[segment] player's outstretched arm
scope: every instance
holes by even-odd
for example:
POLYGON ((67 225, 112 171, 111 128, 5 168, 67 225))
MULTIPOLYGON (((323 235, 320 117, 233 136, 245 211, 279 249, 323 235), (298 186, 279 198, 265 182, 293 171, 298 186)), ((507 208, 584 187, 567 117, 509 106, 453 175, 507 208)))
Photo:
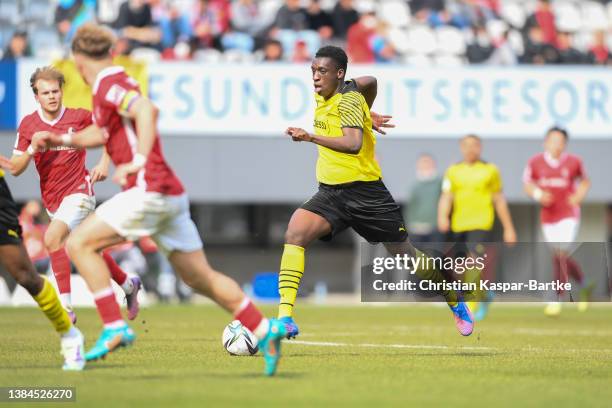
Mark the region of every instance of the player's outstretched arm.
POLYGON ((108 135, 106 131, 94 124, 93 124, 77 132, 72 133, 58 134, 52 133, 47 131, 37 132, 32 136, 32 145, 36 149, 60 146, 67 146, 83 148, 89 148, 98 147, 104 145, 108 139, 108 135))
POLYGON ((493 194, 493 201, 495 209, 500 220, 502 224, 504 233, 503 234, 504 242, 511 244, 515 243, 517 241, 516 232, 513 223, 511 215, 504 195, 501 191, 493 194))
POLYGON ((377 79, 372 76, 362 76, 354 79, 357 85, 359 91, 364 97, 369 108, 371 109, 377 95, 377 79))
POLYGON ((293 141, 305 141, 320 145, 341 153, 356 154, 361 150, 363 139, 363 133, 362 129, 356 128, 343 128, 343 137, 329 137, 310 134, 303 129, 291 127, 286 130, 286 134, 292 137, 293 141))
POLYGON ((2 167, 9 171, 13 176, 18 176, 24 172, 27 168, 35 151, 32 149, 28 149, 28 150, 19 155, 14 154, 10 159, 10 160, 3 157, 4 160, 8 160, 9 166, 2 165, 2 167))

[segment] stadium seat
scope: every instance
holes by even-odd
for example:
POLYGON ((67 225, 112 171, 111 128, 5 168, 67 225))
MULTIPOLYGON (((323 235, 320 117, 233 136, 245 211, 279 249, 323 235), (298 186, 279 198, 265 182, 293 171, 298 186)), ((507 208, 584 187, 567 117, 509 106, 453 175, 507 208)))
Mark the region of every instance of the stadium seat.
POLYGON ((192 58, 196 61, 208 63, 219 63, 222 57, 221 53, 215 49, 204 49, 195 51, 192 58))
POLYGON ((236 49, 231 50, 226 50, 222 55, 222 61, 229 63, 245 63, 254 61, 254 57, 252 53, 236 49))
POLYGON ((501 12, 501 17, 511 25, 515 28, 521 29, 524 25, 527 17, 525 11, 524 7, 520 4, 516 2, 506 1, 502 1, 501 12))
POLYGON ((414 67, 432 67, 433 63, 432 59, 428 56, 424 54, 413 54, 404 57, 400 60, 405 64, 414 67))
POLYGON ((387 23, 392 27, 406 27, 410 24, 411 16, 407 3, 404 1, 388 0, 379 2, 377 13, 379 18, 387 23))
POLYGON ((610 25, 609 22, 605 7, 600 3, 593 1, 581 1, 583 29, 588 30, 604 30, 608 29, 610 25))
POLYGON ((373 0, 356 0, 353 5, 355 9, 356 10, 361 14, 375 12, 376 10, 376 2, 373 0))
POLYGON ((19 6, 17 0, 2 0, 0 3, 0 22, 2 25, 7 24, 11 24, 16 25, 20 23, 20 17, 19 6))
POLYGON ((144 47, 140 47, 132 50, 129 56, 136 60, 141 61, 147 63, 153 63, 157 62, 161 60, 161 53, 157 50, 150 48, 144 47))
POLYGON ((561 2, 554 2, 552 5, 556 20, 557 30, 569 32, 575 32, 581 29, 582 25, 582 20, 578 9, 574 3, 565 1, 561 2))
POLYGON ((398 54, 406 54, 409 50, 408 35, 406 31, 398 28, 391 28, 388 33, 387 37, 389 41, 398 54))
POLYGON ((53 24, 53 9, 54 9, 48 0, 28 0, 28 5, 25 9, 23 15, 26 22, 31 23, 39 23, 44 25, 53 24))
POLYGON ((465 63, 464 59, 458 56, 454 55, 445 55, 442 54, 434 56, 433 60, 435 65, 441 67, 460 67, 466 64, 465 63))
POLYGON ((436 32, 438 47, 439 52, 445 55, 461 55, 465 53, 466 49, 466 43, 462 32, 457 28, 450 26, 442 26, 437 29, 436 32))
POLYGON ((486 27, 488 33, 491 39, 494 41, 501 39, 506 31, 509 29, 508 25, 505 21, 499 20, 491 20, 487 22, 486 27))
POLYGON ((35 57, 47 59, 51 59, 61 57, 63 53, 62 45, 57 32, 54 27, 45 27, 31 28, 29 31, 29 40, 35 57))
POLYGON ((590 48, 592 44, 593 40, 593 31, 581 31, 576 33, 574 37, 574 47, 578 50, 583 52, 587 52, 590 48))
POLYGON ((524 52, 524 42, 522 34, 517 30, 512 30, 509 32, 508 39, 510 45, 517 55, 522 55, 524 52))
POLYGON ((420 25, 408 30, 408 49, 415 54, 432 54, 437 48, 437 42, 436 37, 432 29, 426 26, 420 25))
POLYGON ((262 0, 259 6, 259 17, 263 25, 268 25, 273 23, 277 13, 279 9, 283 4, 283 0, 262 0))

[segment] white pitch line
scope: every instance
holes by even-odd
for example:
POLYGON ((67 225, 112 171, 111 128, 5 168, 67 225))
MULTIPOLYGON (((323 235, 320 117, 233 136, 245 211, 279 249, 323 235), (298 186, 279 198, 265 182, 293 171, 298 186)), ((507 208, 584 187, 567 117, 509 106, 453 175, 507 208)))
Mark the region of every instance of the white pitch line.
POLYGON ((434 345, 422 345, 400 344, 381 344, 359 343, 358 344, 337 342, 323 342, 311 341, 292 340, 284 343, 285 344, 292 344, 307 345, 327 347, 353 347, 376 348, 393 348, 416 349, 429 349, 446 350, 453 349, 476 350, 483 350, 494 351, 494 348, 473 346, 456 346, 434 345))
POLYGON ((612 349, 566 349, 562 348, 558 349, 549 349, 532 347, 528 347, 516 349, 509 349, 505 350, 491 347, 469 346, 456 346, 434 345, 399 344, 382 344, 360 343, 355 344, 351 343, 337 342, 326 342, 310 341, 293 340, 284 342, 284 344, 292 344, 325 347, 352 347, 375 348, 417 349, 450 350, 465 350, 486 351, 533 352, 558 352, 581 353, 589 352, 594 353, 612 354, 612 349))

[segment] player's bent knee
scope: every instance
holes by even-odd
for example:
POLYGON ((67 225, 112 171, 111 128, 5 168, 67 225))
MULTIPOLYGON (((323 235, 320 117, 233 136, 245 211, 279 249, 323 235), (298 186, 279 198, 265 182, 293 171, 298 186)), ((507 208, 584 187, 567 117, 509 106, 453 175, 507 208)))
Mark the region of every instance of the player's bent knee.
POLYGON ((63 240, 61 238, 51 234, 45 234, 44 239, 44 243, 45 249, 49 252, 54 252, 62 248, 63 244, 63 240))
POLYGON ((309 239, 306 232, 301 230, 288 229, 285 234, 285 243, 288 244, 305 247, 309 243, 309 239))
POLYGON ((86 250, 87 244, 87 238, 81 234, 71 234, 66 242, 65 246, 69 256, 73 256, 73 255, 86 250))

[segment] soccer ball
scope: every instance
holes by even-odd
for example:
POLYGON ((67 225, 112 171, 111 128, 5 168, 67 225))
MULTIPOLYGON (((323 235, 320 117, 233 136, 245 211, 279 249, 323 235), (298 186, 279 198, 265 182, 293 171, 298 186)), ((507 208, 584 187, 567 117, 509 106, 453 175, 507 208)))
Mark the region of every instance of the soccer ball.
POLYGON ((258 351, 258 341, 251 331, 242 325, 239 320, 234 320, 225 327, 222 337, 222 343, 224 347, 230 355, 246 356, 255 355, 258 351))

